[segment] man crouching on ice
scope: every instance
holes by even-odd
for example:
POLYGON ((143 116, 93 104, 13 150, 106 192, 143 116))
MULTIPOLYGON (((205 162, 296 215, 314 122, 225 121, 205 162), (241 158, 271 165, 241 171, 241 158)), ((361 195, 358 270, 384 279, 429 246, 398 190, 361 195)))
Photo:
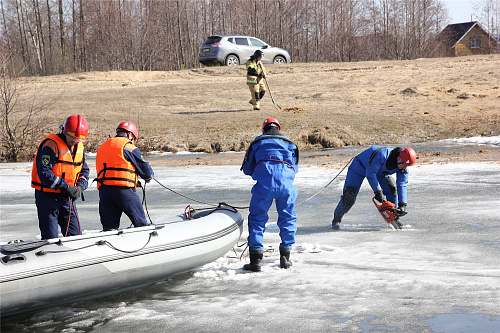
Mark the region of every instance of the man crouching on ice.
POLYGON ((393 203, 401 215, 406 214, 407 198, 407 185, 409 172, 407 167, 413 165, 417 158, 416 152, 412 148, 408 147, 403 149, 399 147, 395 148, 391 148, 379 146, 372 146, 355 157, 349 167, 343 189, 343 193, 339 202, 334 212, 334 217, 332 221, 332 229, 339 229, 342 218, 350 209, 354 205, 361 186, 365 178, 368 180, 369 184, 374 192, 375 200, 381 203, 387 200, 393 203), (396 174, 396 180, 389 175, 396 174))

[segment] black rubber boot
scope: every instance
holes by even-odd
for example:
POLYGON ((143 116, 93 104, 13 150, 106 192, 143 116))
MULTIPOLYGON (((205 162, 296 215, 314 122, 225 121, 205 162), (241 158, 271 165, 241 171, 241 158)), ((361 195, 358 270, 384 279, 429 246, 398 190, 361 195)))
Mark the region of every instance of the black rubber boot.
POLYGON ((340 228, 341 218, 342 217, 334 216, 333 220, 332 221, 332 228, 336 230, 338 230, 340 228))
POLYGON ((266 91, 260 91, 259 98, 261 100, 262 100, 264 96, 266 91))
POLYGON ((288 269, 289 268, 292 266, 292 263, 289 259, 290 257, 290 253, 291 249, 289 248, 283 248, 281 247, 279 248, 280 252, 280 268, 288 269))
POLYGON ((261 268, 260 263, 263 258, 263 255, 264 251, 262 250, 249 250, 250 258, 250 263, 243 266, 243 269, 248 270, 254 272, 260 272, 261 268))

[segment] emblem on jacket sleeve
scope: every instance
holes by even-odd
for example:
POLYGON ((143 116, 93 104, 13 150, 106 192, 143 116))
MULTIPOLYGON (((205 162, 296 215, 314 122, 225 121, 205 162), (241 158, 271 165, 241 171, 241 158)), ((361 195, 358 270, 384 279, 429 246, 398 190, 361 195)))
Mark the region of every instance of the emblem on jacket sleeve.
POLYGON ((41 159, 42 163, 43 166, 47 166, 50 162, 50 156, 48 155, 42 155, 41 159))

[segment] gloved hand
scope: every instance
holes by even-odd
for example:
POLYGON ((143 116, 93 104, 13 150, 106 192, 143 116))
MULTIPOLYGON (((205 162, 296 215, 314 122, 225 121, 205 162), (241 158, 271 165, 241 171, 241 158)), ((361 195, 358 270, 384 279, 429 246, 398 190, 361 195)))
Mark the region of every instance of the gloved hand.
POLYGON ((382 190, 379 190, 374 192, 375 196, 375 200, 376 200, 381 203, 385 201, 386 201, 386 198, 383 194, 382 190))
POLYGON ((399 216, 403 216, 407 214, 406 210, 407 204, 407 203, 400 202, 399 204, 398 202, 398 210, 397 208, 399 216))
POLYGON ((68 193, 72 200, 74 200, 78 199, 81 195, 82 191, 82 187, 80 186, 75 186, 69 185, 66 191, 66 193, 68 193))

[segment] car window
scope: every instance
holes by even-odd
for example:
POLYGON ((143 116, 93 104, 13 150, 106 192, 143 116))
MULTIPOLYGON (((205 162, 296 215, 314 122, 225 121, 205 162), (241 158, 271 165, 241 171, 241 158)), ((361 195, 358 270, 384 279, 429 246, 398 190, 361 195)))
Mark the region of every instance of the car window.
POLYGON ((215 36, 210 36, 212 37, 208 37, 204 43, 205 44, 213 44, 218 42, 223 38, 215 36))
POLYGON ((252 46, 259 47, 260 47, 267 45, 262 42, 256 39, 252 38, 250 38, 251 44, 252 46))
POLYGON ((247 38, 237 38, 239 37, 235 38, 236 44, 238 45, 242 45, 249 46, 249 44, 247 38))
POLYGON ((235 44, 234 43, 234 39, 232 38, 228 38, 228 42, 235 44))

